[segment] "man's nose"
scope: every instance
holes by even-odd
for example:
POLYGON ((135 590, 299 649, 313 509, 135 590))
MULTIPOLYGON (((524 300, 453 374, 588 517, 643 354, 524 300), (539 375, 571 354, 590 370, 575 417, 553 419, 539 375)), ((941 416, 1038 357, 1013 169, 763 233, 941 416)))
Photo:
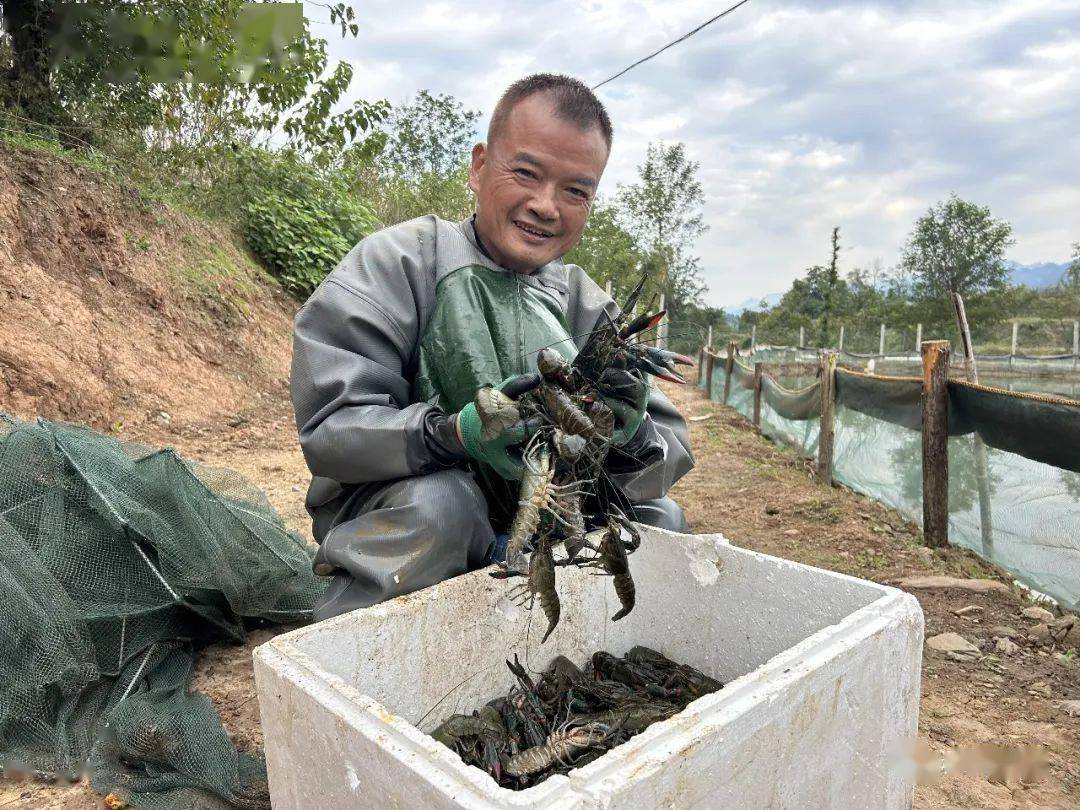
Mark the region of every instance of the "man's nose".
POLYGON ((558 208, 556 202, 555 186, 551 184, 543 184, 537 191, 530 201, 530 210, 533 215, 542 220, 547 221, 551 221, 558 218, 558 208))

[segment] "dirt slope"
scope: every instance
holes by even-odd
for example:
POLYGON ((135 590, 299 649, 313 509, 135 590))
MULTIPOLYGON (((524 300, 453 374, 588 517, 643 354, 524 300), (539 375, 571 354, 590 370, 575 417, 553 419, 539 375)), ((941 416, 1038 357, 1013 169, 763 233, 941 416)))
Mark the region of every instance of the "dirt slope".
POLYGON ((246 254, 228 231, 127 192, 90 171, 52 156, 18 150, 0 142, 0 403, 0 407, 21 417, 39 416, 84 422, 103 429, 137 430, 151 423, 188 425, 243 415, 267 396, 280 399, 287 386, 290 320, 295 306, 246 254))

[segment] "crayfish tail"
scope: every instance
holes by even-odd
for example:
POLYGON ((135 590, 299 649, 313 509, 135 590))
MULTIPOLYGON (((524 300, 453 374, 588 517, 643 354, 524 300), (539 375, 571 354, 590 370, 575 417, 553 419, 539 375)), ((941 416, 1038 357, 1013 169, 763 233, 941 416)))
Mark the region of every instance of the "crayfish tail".
POLYGON ((632 604, 628 606, 625 606, 621 609, 615 614, 611 617, 611 621, 615 622, 628 615, 633 609, 634 605, 632 604))

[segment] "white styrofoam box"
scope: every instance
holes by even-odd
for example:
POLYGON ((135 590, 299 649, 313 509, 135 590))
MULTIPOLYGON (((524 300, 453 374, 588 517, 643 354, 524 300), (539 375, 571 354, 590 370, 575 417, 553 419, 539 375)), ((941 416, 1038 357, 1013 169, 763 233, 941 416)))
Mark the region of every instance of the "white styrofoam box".
POLYGON ((619 607, 610 580, 570 568, 557 571, 563 619, 546 644, 539 645, 546 623, 538 606, 531 614, 506 598, 510 584, 478 571, 391 601, 278 636, 255 650, 255 668, 273 808, 300 808, 661 808, 902 808, 912 804, 912 773, 897 762, 916 736, 923 624, 921 608, 913 597, 895 589, 733 547, 719 535, 692 536, 647 529, 641 547, 630 559, 637 587, 637 608, 616 624, 608 619, 619 607), (425 734, 454 712, 468 712, 507 692, 514 681, 504 662, 516 652, 533 671, 541 671, 559 653, 582 665, 599 648, 620 656, 639 643, 719 679, 727 685, 583 767, 523 791, 508 790, 425 734))

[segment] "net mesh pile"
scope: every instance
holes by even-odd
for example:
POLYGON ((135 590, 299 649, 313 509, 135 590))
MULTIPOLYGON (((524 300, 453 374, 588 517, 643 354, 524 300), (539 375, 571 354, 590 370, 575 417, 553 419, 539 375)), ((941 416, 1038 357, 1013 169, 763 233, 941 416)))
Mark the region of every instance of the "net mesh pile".
POLYGON ((320 588, 302 539, 286 529, 262 493, 235 474, 193 465, 169 450, 155 451, 121 443, 82 427, 45 421, 21 422, 0 413, 0 594, 5 604, 0 623, 0 763, 7 775, 35 774, 40 778, 74 779, 87 770, 96 790, 115 792, 137 807, 268 807, 265 772, 260 756, 236 752, 208 698, 190 690, 194 651, 214 641, 240 642, 253 622, 307 621, 320 588))
MULTIPOLYGON (((1065 380, 1058 386, 1066 396, 1034 395, 953 380, 949 384, 949 538, 1012 572, 1019 581, 1073 609, 1080 609, 1080 532, 1076 527, 1080 509, 1080 401, 1068 397, 1077 384, 1065 380)), ((890 376, 837 369, 835 391, 833 475, 836 480, 899 511, 907 519, 922 523, 921 378, 912 376, 890 376)), ((814 377, 770 378, 770 367, 791 369, 793 364, 816 364, 816 356, 809 351, 769 347, 734 361, 728 404, 749 419, 753 412, 753 368, 748 362, 765 362, 767 374, 763 376, 760 429, 764 435, 790 446, 806 458, 816 457, 820 427, 820 404, 814 377)), ((723 399, 726 357, 715 360, 710 398, 723 399)), ((1045 387, 1019 378, 1010 387, 1045 387)), ((705 374, 700 374, 699 386, 705 388, 705 374)), ((911 375, 916 366, 902 372, 911 375)))

